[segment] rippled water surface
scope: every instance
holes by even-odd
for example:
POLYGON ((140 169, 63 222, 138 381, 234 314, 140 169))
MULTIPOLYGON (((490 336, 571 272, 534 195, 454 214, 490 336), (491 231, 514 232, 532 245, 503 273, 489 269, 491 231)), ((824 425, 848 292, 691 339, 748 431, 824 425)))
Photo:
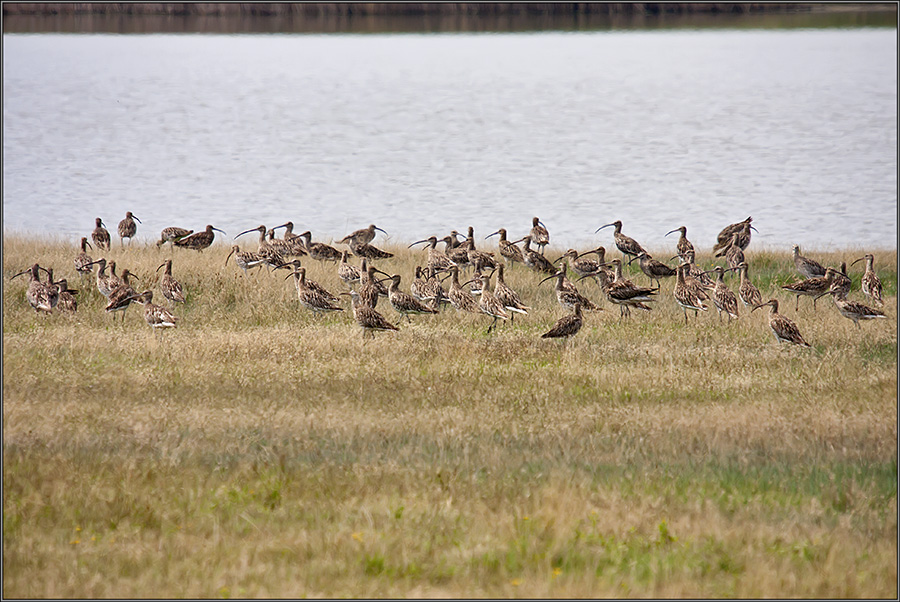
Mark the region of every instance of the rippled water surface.
POLYGON ((373 222, 401 242, 472 226, 479 237, 505 226, 513 237, 525 235, 535 214, 549 227, 553 247, 611 243, 611 228, 594 235, 596 228, 619 218, 624 232, 652 248, 675 246, 665 232, 684 224, 695 245, 708 249, 721 227, 753 215, 757 243, 775 248, 869 246, 897 248, 897 69, 895 28, 814 30, 704 30, 432 35, 3 35, 3 219, 5 232, 58 233, 76 239, 90 232, 98 215, 112 231, 128 209, 142 219, 137 238, 152 240, 169 224, 201 230, 209 222, 232 235, 262 223, 272 226, 291 220, 325 242, 373 222))

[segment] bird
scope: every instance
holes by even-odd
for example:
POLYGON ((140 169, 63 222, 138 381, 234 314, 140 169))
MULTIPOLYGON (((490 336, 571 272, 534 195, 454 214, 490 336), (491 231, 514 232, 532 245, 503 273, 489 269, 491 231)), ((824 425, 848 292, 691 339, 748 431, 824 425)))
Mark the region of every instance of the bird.
POLYGON ((56 307, 58 310, 68 313, 75 313, 77 310, 77 301, 75 296, 80 291, 68 288, 67 280, 63 278, 56 282, 58 289, 58 301, 56 307))
POLYGON ((370 243, 375 239, 375 231, 378 230, 387 235, 387 232, 371 223, 367 228, 359 229, 341 239, 337 244, 345 244, 355 242, 358 244, 363 245, 370 243))
POLYGON ((660 279, 675 276, 676 271, 665 264, 652 258, 645 250, 629 261, 629 263, 638 258, 641 271, 651 280, 651 285, 655 279, 658 288, 660 285, 660 279))
POLYGON ((730 322, 732 318, 739 318, 737 296, 728 288, 724 281, 724 274, 726 270, 720 266, 716 266, 709 272, 715 272, 717 276, 715 287, 712 292, 712 297, 713 303, 717 310, 720 319, 723 312, 727 314, 730 322))
POLYGON ((265 225, 260 225, 255 228, 249 229, 240 233, 234 237, 234 240, 243 235, 255 231, 259 231, 259 237, 257 254, 264 263, 270 268, 276 268, 286 263, 284 258, 275 245, 266 240, 268 230, 265 225))
POLYGON ((754 307, 751 312, 765 306, 770 306, 771 310, 769 322, 771 330, 776 338, 779 342, 787 342, 807 347, 812 347, 804 339, 801 334, 795 323, 785 316, 778 313, 778 301, 775 299, 771 299, 766 302, 754 307))
MULTIPOLYGON (((694 259, 695 256, 693 251, 688 251, 683 262, 687 263, 688 267, 685 272, 685 276, 686 280, 692 279, 696 281, 697 285, 705 289, 711 289, 716 285, 701 268, 695 264, 694 259)), ((677 259, 677 255, 671 259, 677 259)))
POLYGON ((366 259, 363 259, 361 264, 360 273, 360 281, 358 291, 362 304, 370 307, 374 309, 380 296, 388 297, 388 291, 381 282, 375 278, 375 272, 379 270, 373 265, 369 265, 366 259))
POLYGON ((351 284, 360 280, 360 269, 348 262, 349 251, 345 250, 341 252, 341 260, 338 266, 337 272, 340 279, 348 284, 351 284))
MULTIPOLYGON (((511 312, 527 314, 530 307, 524 305, 518 293, 511 288, 505 283, 504 274, 504 266, 500 264, 497 268, 497 281, 495 286, 493 292, 497 299, 502 303, 505 308, 511 312)), ((514 313, 510 313, 510 319, 513 320, 514 313)))
POLYGON ((591 277, 598 285, 602 290, 601 280, 605 279, 611 281, 615 280, 615 272, 613 268, 610 268, 605 259, 605 247, 599 246, 594 249, 589 250, 577 255, 575 261, 572 265, 573 271, 580 275, 580 278, 591 277), (584 256, 592 253, 597 255, 597 259, 589 258, 585 258, 584 256))
POLYGON ((440 250, 436 247, 438 240, 436 236, 431 236, 425 239, 411 243, 407 248, 411 248, 415 245, 423 243, 428 243, 427 252, 427 258, 426 267, 430 267, 437 271, 441 271, 457 265, 449 257, 445 252, 440 250))
POLYGON ((554 277, 558 280, 555 288, 557 299, 560 305, 568 309, 572 309, 576 304, 580 304, 583 310, 590 311, 602 311, 602 309, 580 293, 575 288, 569 289, 565 288, 563 284, 566 274, 567 266, 564 261, 556 273, 541 280, 540 284, 554 277))
POLYGON ((110 279, 110 275, 106 273, 107 262, 105 258, 101 258, 92 262, 91 266, 95 265, 99 265, 99 266, 96 278, 96 286, 99 293, 107 298, 114 287, 113 283, 110 279))
POLYGON ((836 306, 841 314, 845 317, 853 321, 859 330, 859 320, 880 319, 886 318, 884 312, 878 309, 873 308, 860 303, 850 301, 838 291, 831 291, 836 306))
POLYGON ((481 290, 481 294, 478 305, 481 311, 485 314, 493 318, 492 322, 487 331, 488 334, 495 326, 498 320, 509 320, 509 315, 504 305, 494 294, 491 288, 490 279, 490 275, 484 273, 480 278, 482 283, 481 290))
POLYGON ((831 285, 831 281, 824 276, 808 278, 791 284, 781 286, 782 289, 792 292, 796 295, 796 304, 795 311, 799 311, 799 298, 802 296, 812 296, 815 310, 817 297, 828 291, 831 285))
POLYGON ((318 242, 311 242, 311 232, 308 230, 298 235, 304 242, 305 249, 310 258, 319 261, 338 261, 341 257, 341 252, 327 244, 318 242))
MULTIPOLYGON (((339 298, 331 293, 323 286, 317 282, 307 278, 305 278, 305 268, 303 268, 303 276, 302 283, 305 287, 310 289, 330 303, 335 303, 339 301, 339 298)), ((293 268, 293 272, 300 272, 302 265, 300 259, 295 259, 291 261, 274 267, 276 269, 286 268, 289 267, 293 268)), ((284 278, 285 280, 292 275, 290 274, 284 278)))
POLYGON ((375 331, 398 331, 399 327, 393 324, 389 321, 372 307, 363 303, 358 292, 351 289, 350 291, 340 293, 343 295, 351 295, 351 305, 354 317, 357 323, 363 329, 363 337, 370 335, 374 338, 375 331))
POLYGON ((582 307, 580 303, 576 303, 573 309, 573 313, 560 318, 552 328, 547 332, 541 335, 541 338, 547 339, 550 338, 563 338, 567 339, 579 332, 583 324, 582 307))
POLYGON ((53 268, 46 268, 41 267, 40 269, 45 271, 48 275, 48 279, 45 285, 49 296, 49 300, 51 308, 55 308, 58 305, 60 288, 53 278, 53 268))
POLYGON ((194 230, 191 230, 173 226, 164 228, 161 232, 160 239, 156 244, 157 248, 161 247, 163 244, 170 243, 174 244, 176 242, 184 238, 193 234, 194 230))
POLYGON ((385 259, 393 257, 395 254, 385 251, 384 251, 367 243, 363 243, 352 240, 349 244, 351 252, 356 256, 372 260, 385 259))
POLYGON ((412 295, 400 290, 401 274, 394 274, 387 278, 381 281, 384 282, 390 279, 391 283, 388 289, 388 297, 390 304, 397 313, 401 314, 401 320, 404 315, 411 324, 410 314, 437 314, 437 310, 427 306, 412 295))
POLYGON ((852 262, 851 265, 863 260, 866 262, 866 268, 861 280, 861 291, 877 306, 882 308, 884 304, 883 297, 883 287, 881 282, 874 270, 874 257, 871 253, 852 262))
POLYGON ((264 261, 257 253, 241 251, 240 247, 237 245, 233 245, 231 251, 226 258, 225 265, 227 265, 228 260, 233 254, 235 257, 235 264, 246 274, 247 270, 255 267, 259 267, 263 265, 264 261))
POLYGON ((809 278, 825 277, 826 268, 816 261, 800 255, 800 250, 799 245, 794 244, 792 248, 793 260, 797 270, 804 278, 811 279, 809 278))
POLYGON ((299 302, 305 307, 317 313, 335 311, 344 311, 341 307, 334 305, 332 299, 337 300, 331 295, 319 287, 312 286, 312 282, 306 280, 304 267, 298 266, 289 276, 294 276, 299 302))
POLYGON ((223 234, 227 234, 225 232, 208 224, 204 231, 198 232, 173 241, 175 246, 196 250, 200 252, 212 245, 215 236, 213 231, 217 231, 223 234))
POLYGON ((153 330, 155 334, 159 328, 176 328, 178 320, 169 310, 162 306, 152 303, 153 295, 152 291, 148 290, 140 294, 135 296, 133 300, 138 303, 144 306, 143 316, 146 322, 153 330))
POLYGON ((80 276, 85 276, 92 273, 92 269, 93 259, 87 254, 86 250, 88 246, 91 246, 86 237, 82 237, 80 244, 81 251, 74 259, 75 270, 79 273, 80 276))
POLYGON ((646 252, 644 248, 632 238, 621 233, 622 225, 621 220, 616 221, 602 226, 595 231, 595 234, 607 227, 614 226, 614 241, 616 246, 624 255, 637 256, 642 252, 646 252))
POLYGON ((532 241, 530 234, 515 242, 525 242, 524 247, 522 251, 525 265, 537 271, 551 274, 555 274, 557 270, 553 263, 546 259, 543 255, 536 252, 531 249, 530 245, 532 241))
POLYGON ((686 253, 694 251, 694 246, 686 237, 687 226, 681 226, 668 232, 665 236, 677 232, 682 233, 678 241, 677 240, 676 248, 678 256, 682 261, 686 261, 686 253))
POLYGON ((531 242, 539 247, 540 253, 543 256, 545 246, 550 243, 549 233, 545 225, 540 220, 538 217, 533 217, 532 223, 532 227, 529 233, 531 242))
POLYGON ((93 243, 98 249, 109 250, 110 248, 110 235, 100 217, 96 217, 95 222, 96 226, 91 235, 93 243))
POLYGON ((749 244, 750 240, 750 236, 749 232, 751 228, 756 229, 750 225, 753 219, 749 215, 747 219, 727 226, 721 230, 717 237, 717 241, 713 248, 713 254, 717 253, 729 245, 733 238, 733 234, 739 234, 738 240, 743 251, 749 244))
POLYGON ((104 310, 108 313, 121 311, 123 325, 125 318, 125 313, 137 294, 131 285, 129 279, 132 275, 128 269, 124 269, 121 279, 123 281, 111 291, 108 298, 108 303, 104 310))
POLYGON ((458 266, 453 265, 444 270, 450 272, 451 276, 451 284, 447 293, 448 300, 454 307, 458 311, 462 311, 479 314, 482 313, 478 303, 470 293, 463 289, 459 282, 458 276, 459 270, 458 266))
POLYGON ((749 278, 748 272, 749 268, 746 261, 741 263, 738 267, 740 274, 739 297, 744 305, 752 308, 762 303, 762 299, 761 294, 757 287, 753 285, 749 278))
POLYGON ((126 211, 126 216, 123 220, 119 222, 117 229, 118 234, 120 238, 120 244, 124 247, 124 238, 129 238, 130 243, 136 232, 136 225, 134 221, 136 219, 139 223, 143 223, 130 211, 126 211))
POLYGON ((42 312, 51 313, 53 308, 51 304, 51 292, 48 287, 44 283, 40 281, 40 269, 43 269, 35 262, 31 267, 16 274, 9 279, 12 279, 24 274, 30 274, 31 278, 26 293, 26 299, 36 312, 42 312))
POLYGON ((511 266, 514 262, 525 263, 525 259, 521 249, 507 240, 507 231, 504 227, 484 238, 486 239, 499 234, 499 239, 498 246, 500 254, 505 260, 507 264, 511 266))
POLYGON ((686 325, 688 320, 687 314, 687 310, 690 309, 694 311, 696 316, 702 311, 707 311, 708 307, 704 302, 706 300, 700 289, 690 286, 686 282, 685 273, 688 268, 688 263, 681 263, 676 271, 676 283, 673 292, 676 303, 682 307, 684 312, 686 325))
POLYGON ((182 285, 172 276, 172 260, 168 259, 163 263, 158 266, 157 271, 165 266, 165 270, 159 282, 160 289, 164 297, 168 300, 174 303, 185 303, 185 298, 182 285))
POLYGON ((426 267, 422 269, 422 273, 424 281, 424 286, 422 291, 423 295, 423 300, 428 305, 434 308, 438 308, 442 304, 446 304, 450 302, 447 292, 443 288, 441 281, 437 276, 434 269, 426 267))
POLYGON ((658 289, 649 288, 636 286, 633 282, 623 277, 621 269, 621 261, 617 258, 608 262, 613 265, 613 277, 611 277, 604 271, 598 271, 596 276, 599 280, 598 284, 610 303, 620 306, 620 318, 630 316, 631 307, 647 311, 653 310, 650 306, 645 305, 645 302, 655 301, 654 295, 658 294, 658 289))
POLYGON ((715 255, 716 257, 720 257, 724 256, 729 270, 733 270, 735 268, 741 263, 745 261, 743 250, 739 243, 739 233, 734 233, 730 242, 727 246, 721 248, 715 255))

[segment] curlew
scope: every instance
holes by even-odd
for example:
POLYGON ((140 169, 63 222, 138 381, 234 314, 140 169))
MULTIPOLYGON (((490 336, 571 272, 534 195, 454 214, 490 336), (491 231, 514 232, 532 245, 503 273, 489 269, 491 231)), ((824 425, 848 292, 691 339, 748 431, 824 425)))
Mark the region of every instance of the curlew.
POLYGON ((687 310, 690 309, 695 312, 695 318, 699 313, 699 311, 707 311, 708 307, 704 302, 705 294, 697 287, 690 286, 686 281, 685 273, 688 268, 688 263, 681 263, 676 271, 676 283, 673 292, 676 303, 682 307, 684 312, 686 325, 688 321, 687 310))
POLYGON ((602 309, 584 296, 570 283, 571 289, 566 288, 565 283, 567 266, 564 261, 556 273, 543 279, 540 284, 552 278, 557 278, 557 283, 555 289, 557 299, 560 305, 567 309, 572 309, 577 304, 581 304, 583 310, 588 311, 602 311, 602 309))
POLYGON ((824 277, 826 270, 821 264, 813 260, 800 255, 800 250, 799 245, 793 245, 792 249, 793 261, 798 272, 805 278, 809 279, 811 278, 824 277))
POLYGON ((215 236, 214 230, 226 235, 225 232, 208 224, 204 231, 198 232, 174 241, 175 246, 191 249, 201 252, 205 249, 212 245, 215 236))
POLYGON ((520 248, 507 240, 507 232, 505 228, 500 229, 484 238, 486 239, 499 234, 498 247, 500 254, 505 260, 507 264, 511 266, 514 262, 525 263, 525 258, 520 248))
POLYGON ((117 232, 120 238, 120 243, 124 248, 124 238, 129 238, 129 245, 136 233, 137 225, 136 227, 135 220, 142 223, 131 211, 127 211, 124 219, 120 221, 117 227, 117 232))
POLYGON ((651 311, 652 307, 646 306, 645 302, 655 301, 653 296, 657 294, 658 289, 639 287, 629 280, 622 277, 621 262, 618 258, 608 262, 613 265, 613 277, 608 276, 606 271, 598 271, 596 276, 599 280, 598 284, 606 296, 608 301, 620 307, 620 318, 630 316, 630 311, 632 307, 646 311, 651 311))
POLYGON ((185 303, 185 298, 182 285, 172 276, 172 260, 168 259, 164 263, 160 264, 156 270, 158 272, 160 268, 166 268, 159 282, 159 286, 162 293, 165 298, 173 303, 185 303))
POLYGON ((724 257, 729 270, 734 270, 741 263, 745 261, 745 257, 742 249, 739 243, 738 236, 738 232, 732 235, 730 243, 715 254, 716 257, 724 257))
POLYGON ((423 268, 424 286, 423 291, 425 303, 437 309, 440 304, 445 304, 450 302, 447 293, 443 288, 441 281, 437 277, 434 268, 423 268))
POLYGON ((543 256, 545 246, 549 244, 549 233, 544 224, 540 221, 538 217, 533 217, 532 223, 532 227, 529 233, 530 241, 534 244, 539 247, 540 253, 543 256))
POLYGON ((467 239, 460 246, 466 248, 468 264, 475 265, 479 260, 483 268, 493 270, 497 268, 497 264, 492 253, 477 250, 475 246, 474 229, 471 225, 467 230, 467 239))
POLYGON ((411 243, 407 248, 411 248, 415 245, 423 243, 428 243, 427 252, 427 257, 426 267, 430 267, 436 271, 442 271, 456 265, 445 253, 437 248, 438 240, 436 236, 431 236, 425 239, 411 243))
POLYGON ((580 274, 580 278, 590 277, 597 283, 598 287, 603 288, 601 281, 613 281, 615 278, 614 270, 607 265, 605 259, 605 247, 599 245, 597 248, 587 251, 576 256, 576 259, 572 266, 574 271, 580 274), (597 255, 597 259, 583 257, 593 253, 597 255))
POLYGON ((427 282, 424 276, 421 266, 415 266, 415 277, 413 281, 410 285, 410 294, 418 300, 424 302, 430 301, 431 299, 426 292, 427 282))
POLYGON ((348 262, 348 258, 349 252, 345 250, 341 252, 341 260, 338 265, 337 272, 340 279, 344 282, 348 284, 359 282, 360 278, 360 269, 348 262))
POLYGON ((863 257, 858 259, 850 264, 852 265, 860 261, 865 260, 866 264, 865 271, 861 280, 861 291, 877 306, 882 308, 884 304, 883 297, 883 288, 880 280, 874 270, 874 256, 871 254, 867 254, 863 257))
POLYGON ((675 232, 680 232, 681 234, 676 245, 677 255, 682 261, 686 260, 687 253, 694 251, 694 247, 691 242, 686 237, 687 226, 682 226, 668 232, 665 236, 667 236, 675 232))
MULTIPOLYGON (((523 303, 518 293, 511 288, 505 283, 504 274, 504 266, 500 265, 497 269, 497 281, 493 291, 494 295, 503 305, 508 311, 518 313, 527 314, 530 308, 523 303)), ((510 313, 510 319, 513 321, 514 313, 510 313)))
POLYGON ((110 276, 106 272, 107 263, 106 259, 102 258, 92 262, 91 266, 95 265, 99 265, 99 266, 96 278, 96 285, 98 292, 105 297, 108 297, 113 288, 112 283, 110 280, 110 276))
POLYGON ((238 245, 233 245, 232 249, 226 258, 225 265, 227 265, 229 259, 234 255, 236 265, 246 274, 248 270, 255 267, 260 268, 265 262, 258 254, 251 252, 243 252, 238 245))
POLYGON ((342 292, 341 294, 351 296, 351 304, 354 317, 357 323, 362 329, 364 339, 367 334, 374 338, 375 331, 398 331, 399 327, 390 322, 372 307, 364 303, 355 289, 348 292, 342 292))
POLYGON ((563 338, 567 339, 579 332, 583 324, 582 308, 580 303, 576 303, 573 309, 573 313, 560 318, 552 328, 541 336, 541 338, 563 338))
POLYGON ((121 283, 110 292, 108 299, 108 303, 104 310, 108 313, 121 311, 123 325, 125 318, 125 313, 137 294, 131 285, 129 279, 132 275, 128 269, 124 269, 121 279, 121 283))
MULTIPOLYGON (((334 295, 317 282, 307 278, 305 278, 305 268, 303 268, 304 276, 302 283, 305 287, 311 290, 331 303, 335 303, 339 301, 339 298, 334 295)), ((298 258, 291 261, 274 267, 276 269, 292 267, 294 272, 298 272, 301 268, 301 262, 298 258)), ((290 274, 284 278, 285 280, 292 275, 290 274)))
POLYGON ((836 306, 841 314, 845 317, 853 321, 859 330, 859 320, 879 319, 886 318, 884 312, 878 309, 873 308, 860 303, 850 301, 838 291, 831 291, 836 306))
POLYGON ((388 299, 393 309, 401 315, 400 320, 404 315, 411 324, 410 314, 437 314, 437 310, 427 306, 421 301, 412 295, 404 292, 400 290, 401 275, 395 274, 381 281, 384 282, 390 279, 391 283, 388 290, 388 299))
POLYGON ((270 269, 280 266, 285 264, 285 260, 274 244, 266 240, 266 236, 268 231, 265 225, 260 225, 255 228, 249 229, 240 233, 233 238, 235 239, 245 234, 255 231, 259 231, 259 237, 257 254, 270 269))
POLYGON ((110 235, 100 217, 96 217, 95 220, 95 228, 92 232, 91 237, 94 244, 98 249, 109 250, 110 248, 110 235))
POLYGON ((660 285, 660 279, 675 276, 676 271, 663 263, 654 259, 647 252, 642 252, 628 262, 630 263, 638 258, 641 271, 651 280, 651 285, 655 279, 658 289, 660 285))
POLYGON ((293 276, 295 280, 295 284, 299 302, 305 307, 317 313, 335 311, 343 311, 343 308, 333 304, 337 299, 322 289, 311 281, 306 281, 305 268, 301 266, 296 266, 294 271, 288 277, 293 276))
POLYGON ((358 289, 362 304, 370 307, 374 309, 380 296, 387 296, 388 292, 384 285, 375 278, 375 272, 379 270, 372 265, 369 265, 366 259, 363 259, 360 270, 360 281, 358 289))
POLYGON ((509 315, 503 303, 494 295, 490 282, 490 275, 485 274, 481 276, 481 295, 478 304, 481 312, 493 318, 492 322, 486 332, 489 333, 493 330, 498 320, 509 320, 509 315))
POLYGON ((515 242, 524 242, 523 255, 525 265, 537 271, 551 274, 555 274, 557 270, 553 263, 540 254, 532 250, 530 246, 532 240, 530 235, 527 235, 515 242))
POLYGON ((378 230, 387 235, 387 232, 371 223, 367 228, 357 230, 341 239, 337 244, 348 244, 355 243, 359 245, 365 245, 372 242, 376 236, 374 231, 378 230))
POLYGON ((311 232, 308 230, 298 235, 303 240, 306 253, 313 259, 319 261, 338 261, 341 257, 341 252, 327 244, 318 242, 312 242, 311 237, 311 232))
POLYGON ((356 256, 370 260, 375 260, 391 258, 395 254, 385 251, 384 251, 367 243, 358 243, 354 241, 351 241, 349 246, 352 253, 356 256))
POLYGON ((292 221, 289 221, 283 224, 272 229, 276 230, 282 228, 286 228, 283 236, 283 240, 288 241, 298 238, 297 234, 293 233, 293 227, 294 225, 292 221))
MULTIPOLYGON (((851 291, 852 281, 845 273, 840 272, 833 267, 826 268, 825 278, 829 283, 829 290, 817 296, 815 299, 833 292, 840 296, 846 296, 851 291)), ((846 264, 842 262, 842 268, 846 270, 846 264)))
POLYGON ((161 247, 163 244, 170 243, 174 246, 176 242, 185 238, 186 237, 191 235, 195 231, 173 226, 171 227, 167 227, 162 230, 160 235, 160 239, 156 244, 157 248, 161 247))
POLYGON ((636 256, 645 251, 642 246, 633 239, 621 233, 622 225, 621 220, 616 221, 602 226, 595 231, 595 234, 607 227, 614 226, 614 241, 617 248, 623 253, 623 258, 625 255, 632 256, 636 256))
POLYGON ((143 317, 145 321, 153 330, 155 336, 158 329, 172 328, 177 327, 177 319, 169 310, 162 306, 152 303, 153 295, 152 291, 148 290, 140 294, 133 297, 134 302, 144 305, 143 317))
POLYGON ((726 270, 720 266, 715 266, 711 272, 715 272, 717 277, 715 287, 712 292, 712 301, 718 312, 719 320, 723 312, 727 314, 730 322, 732 318, 736 319, 739 317, 738 308, 738 301, 736 296, 727 286, 724 281, 724 274, 726 270))
POLYGON ((116 274, 117 265, 115 261, 111 261, 108 265, 110 274, 107 276, 106 285, 108 291, 106 295, 108 297, 114 289, 123 284, 123 279, 116 274))
POLYGON ((744 305, 752 308, 762 303, 761 294, 757 287, 753 285, 749 278, 748 272, 749 268, 746 261, 737 266, 740 274, 739 297, 744 305))
POLYGON ((55 283, 58 287, 58 301, 56 307, 61 311, 68 313, 75 313, 77 310, 77 301, 74 295, 78 294, 79 290, 69 289, 66 279, 61 279, 55 283))
POLYGON ((303 247, 302 240, 292 239, 287 240, 275 238, 275 228, 271 228, 266 231, 267 240, 266 245, 276 252, 272 257, 273 261, 278 261, 279 265, 286 257, 292 257, 296 255, 302 256, 306 255, 305 250, 303 247), (300 247, 300 253, 294 252, 300 247))
POLYGON ((795 311, 799 311, 799 298, 802 296, 809 296, 813 297, 813 307, 815 310, 817 298, 828 291, 832 282, 824 276, 820 277, 808 278, 788 285, 784 285, 780 288, 791 292, 796 295, 796 302, 795 311))
POLYGON ((717 241, 713 248, 714 254, 727 247, 731 242, 735 234, 738 234, 739 247, 740 245, 743 251, 749 245, 750 239, 750 229, 757 230, 751 224, 753 218, 749 216, 746 220, 732 224, 723 228, 717 236, 717 241))
MULTIPOLYGON (((689 264, 685 274, 686 279, 692 279, 696 281, 697 285, 705 289, 711 289, 716 285, 709 277, 704 270, 695 264, 693 251, 689 251, 686 255, 686 257, 682 262, 689 264)), ((675 259, 679 256, 675 255, 672 259, 675 259)))
POLYGON ((87 237, 82 237, 80 244, 81 251, 74 259, 75 270, 81 276, 92 274, 92 269, 93 259, 87 254, 86 249, 91 244, 87 241, 87 237))
POLYGON ((795 323, 778 312, 778 301, 775 299, 771 299, 766 302, 754 307, 751 312, 765 306, 770 306, 771 310, 769 322, 770 327, 774 335, 779 342, 787 342, 807 347, 811 346, 804 340, 795 323))
POLYGON ((12 279, 24 274, 30 274, 31 279, 26 290, 26 299, 36 312, 44 312, 49 313, 52 311, 51 298, 51 292, 48 287, 44 283, 40 281, 40 271, 42 268, 36 263, 29 268, 18 273, 11 277, 12 279))
POLYGON ((40 269, 45 271, 48 275, 48 279, 45 285, 47 291, 51 309, 57 307, 59 299, 60 289, 58 285, 53 279, 53 269, 51 268, 46 269, 42 267, 40 269))
POLYGON ((458 266, 452 265, 444 271, 450 271, 451 277, 451 284, 447 293, 447 297, 449 301, 457 311, 464 311, 466 312, 480 314, 481 310, 473 296, 460 285, 458 276, 459 272, 458 266))

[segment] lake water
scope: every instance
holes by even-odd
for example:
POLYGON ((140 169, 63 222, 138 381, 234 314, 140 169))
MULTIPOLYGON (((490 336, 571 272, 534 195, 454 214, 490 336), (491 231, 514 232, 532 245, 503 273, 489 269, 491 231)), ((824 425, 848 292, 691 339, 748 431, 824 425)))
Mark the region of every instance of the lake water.
POLYGON ((138 239, 155 240, 163 227, 174 225, 201 230, 208 222, 232 235, 262 223, 272 227, 288 220, 326 242, 372 222, 389 232, 392 240, 408 242, 473 226, 479 239, 503 226, 516 238, 526 234, 535 215, 549 227, 552 246, 584 248, 612 242, 612 227, 595 234, 597 227, 619 219, 625 232, 650 248, 674 248, 675 237, 663 234, 683 224, 696 247, 709 249, 722 226, 754 216, 754 244, 774 248, 897 247, 897 32, 892 28, 849 29, 604 31, 495 34, 305 35, 125 35, 7 34, 3 36, 3 222, 5 233, 61 234, 74 240, 89 234, 98 215, 112 232, 128 210, 139 216, 138 239))

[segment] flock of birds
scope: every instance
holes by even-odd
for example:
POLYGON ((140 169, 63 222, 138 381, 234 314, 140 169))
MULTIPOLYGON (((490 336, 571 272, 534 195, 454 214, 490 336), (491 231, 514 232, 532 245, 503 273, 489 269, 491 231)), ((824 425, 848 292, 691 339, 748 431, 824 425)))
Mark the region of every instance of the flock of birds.
MULTIPOLYGON (((583 312, 602 309, 580 292, 568 276, 570 268, 578 280, 593 278, 608 301, 619 306, 622 318, 630 315, 632 309, 649 311, 659 292, 661 279, 675 277, 673 296, 688 322, 688 309, 697 315, 713 306, 730 320, 739 317, 738 299, 752 311, 770 306, 769 324, 777 340, 809 347, 795 323, 780 312, 777 299, 764 300, 759 290, 752 284, 744 252, 751 241, 751 216, 720 231, 712 252, 727 264, 704 271, 695 264, 695 252, 684 225, 665 234, 681 233, 676 245, 678 265, 674 268, 653 258, 637 241, 623 234, 621 220, 597 228, 614 227, 613 240, 623 259, 607 259, 603 245, 581 253, 571 248, 554 262, 543 256, 551 237, 544 224, 535 216, 529 234, 510 242, 504 227, 486 237, 499 236, 499 256, 477 249, 471 226, 464 240, 457 230, 439 240, 435 235, 408 245, 427 244, 425 266, 417 266, 408 293, 401 289, 402 275, 383 272, 374 263, 394 255, 371 245, 379 228, 373 224, 351 233, 336 243, 349 246, 345 251, 313 240, 310 231, 294 234, 292 221, 268 230, 264 225, 241 232, 234 239, 257 230, 259 237, 257 251, 244 251, 235 243, 228 255, 244 273, 253 268, 291 269, 300 305, 315 312, 343 311, 338 297, 307 276, 300 257, 335 262, 339 279, 347 284, 353 315, 365 335, 400 328, 375 309, 380 297, 386 297, 394 310, 411 322, 410 314, 436 314, 447 303, 459 311, 492 317, 488 333, 502 320, 513 320, 516 313, 527 314, 530 308, 504 280, 504 268, 519 263, 545 276, 540 283, 554 278, 557 301, 570 311, 541 338, 569 338, 583 326, 583 312), (637 263, 654 286, 642 287, 622 275, 625 261, 637 263), (729 289, 723 276, 730 271, 740 272, 737 294, 729 289), (471 268, 473 277, 462 283, 460 274, 471 268), (360 267, 349 263, 350 254, 361 259, 360 267), (284 228, 283 238, 275 238, 275 231, 284 228)), ((90 258, 87 247, 110 251, 111 237, 100 217, 89 241, 81 237, 81 252, 74 258, 75 272, 84 277, 95 276, 98 291, 108 299, 105 312, 125 312, 131 303, 143 304, 145 321, 155 329, 176 327, 178 320, 169 308, 153 303, 153 290, 135 291, 130 280, 134 276, 127 269, 117 276, 115 261, 90 258)), ((817 298, 830 294, 838 311, 859 326, 859 320, 885 318, 883 310, 847 299, 852 284, 844 262, 838 270, 802 256, 798 245, 793 246, 793 261, 803 280, 781 287, 798 297, 811 296, 814 309, 817 298)), ((12 277, 31 274, 25 298, 37 312, 77 311, 76 290, 69 289, 67 279, 53 280, 53 271, 35 264, 12 277), (41 281, 41 270, 48 274, 47 281, 41 281)), ((175 227, 164 228, 157 244, 202 251, 212 245, 218 229, 209 224, 201 232, 175 227)), ((882 285, 874 269, 874 256, 868 253, 851 264, 866 260, 860 288, 873 305, 883 307, 882 285)), ((172 259, 165 260, 156 270, 165 269, 158 282, 163 297, 173 304, 186 302, 183 287, 172 275, 172 259)), ((117 227, 121 246, 135 237, 138 218, 129 211, 117 227)))

